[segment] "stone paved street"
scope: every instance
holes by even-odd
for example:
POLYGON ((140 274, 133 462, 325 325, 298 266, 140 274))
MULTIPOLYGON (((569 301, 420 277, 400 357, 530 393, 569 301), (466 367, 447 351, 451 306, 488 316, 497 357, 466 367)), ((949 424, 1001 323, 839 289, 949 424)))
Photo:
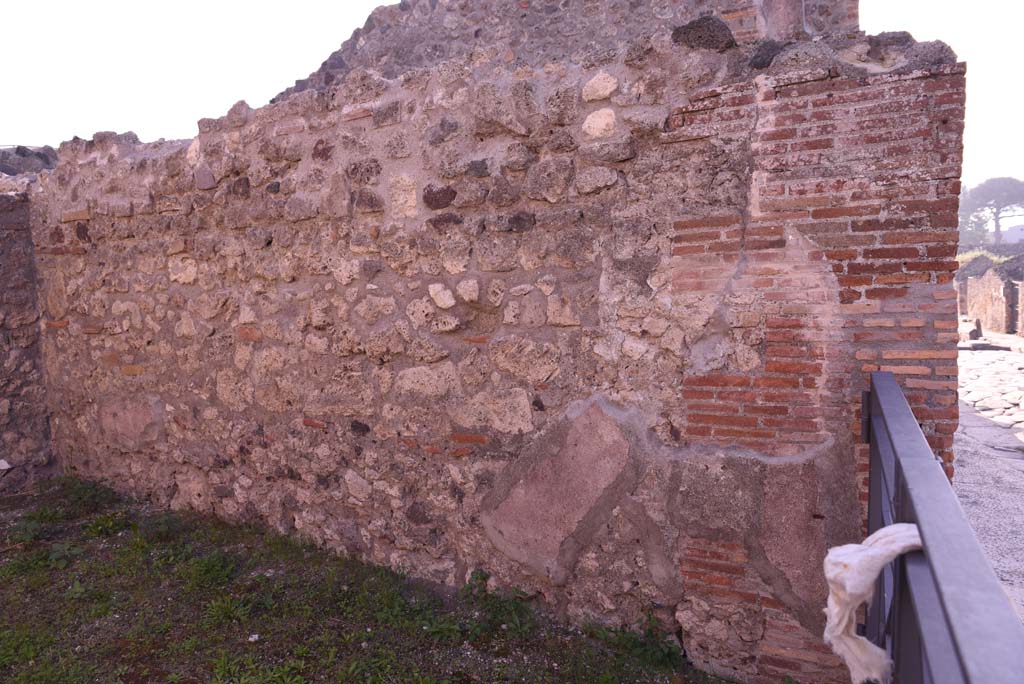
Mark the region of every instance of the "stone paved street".
POLYGON ((1013 340, 1006 340, 1007 336, 992 336, 974 344, 971 350, 962 350, 959 357, 961 400, 974 408, 979 414, 997 424, 1009 427, 1015 427, 1016 431, 1024 431, 1024 354, 1013 340), (1016 348, 1007 349, 1012 343, 1016 348))
POLYGON ((956 469, 954 488, 997 574, 1015 604, 1018 613, 1024 620, 1024 353, 1006 347, 1024 344, 1024 339, 1017 340, 985 339, 971 349, 962 349, 959 356, 961 396, 960 426, 955 436, 956 469))

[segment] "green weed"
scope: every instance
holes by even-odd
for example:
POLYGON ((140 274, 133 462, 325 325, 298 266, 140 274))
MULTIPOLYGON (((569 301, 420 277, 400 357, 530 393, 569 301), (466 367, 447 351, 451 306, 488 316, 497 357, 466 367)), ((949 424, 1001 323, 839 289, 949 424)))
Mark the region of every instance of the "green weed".
POLYGON ((119 502, 120 498, 114 491, 104 485, 71 477, 57 478, 57 493, 63 503, 63 511, 67 519, 75 519, 98 513, 119 502))
POLYGON ((10 680, 11 684, 91 684, 95 676, 95 668, 86 664, 75 662, 52 662, 48 661, 36 664, 18 673, 10 680))
POLYGON ((30 519, 26 516, 15 523, 8 532, 8 538, 15 543, 29 543, 42 540, 50 536, 51 532, 50 526, 35 520, 30 519))
POLYGON ((213 677, 210 684, 306 684, 307 680, 303 675, 304 665, 303 661, 292 660, 280 665, 259 665, 252 656, 240 658, 234 658, 223 651, 213 664, 213 677))
POLYGON ((53 569, 63 570, 70 566, 74 561, 78 557, 84 553, 84 549, 76 546, 70 542, 57 542, 50 546, 48 557, 48 565, 53 569))
POLYGON ((212 600, 208 603, 204 611, 203 624, 209 627, 218 627, 234 623, 242 623, 250 616, 251 606, 244 600, 232 597, 223 597, 212 600))
POLYGON ((351 660, 338 675, 337 684, 383 684, 393 681, 396 669, 398 665, 394 651, 387 649, 378 652, 359 656, 351 660))
POLYGON ((125 529, 129 528, 130 524, 125 514, 121 513, 105 513, 99 515, 85 525, 84 531, 88 537, 110 537, 125 529))
POLYGON ((513 638, 522 638, 527 636, 535 629, 535 619, 532 611, 525 602, 527 595, 518 588, 506 593, 489 591, 487 586, 489 575, 480 569, 472 573, 469 581, 460 591, 460 595, 473 607, 477 609, 478 617, 469 624, 469 636, 474 640, 493 636, 497 634, 504 633, 513 638))
POLYGON ((143 541, 149 544, 164 544, 175 541, 184 534, 186 528, 184 520, 179 516, 173 513, 165 513, 143 519, 136 526, 137 536, 143 541))
POLYGON ((625 630, 608 629, 597 625, 590 625, 583 630, 590 636, 604 643, 616 651, 634 658, 647 667, 663 669, 675 669, 683 664, 682 652, 677 642, 661 631, 654 616, 649 614, 642 631, 636 632, 625 630))
POLYGON ((70 600, 82 600, 88 595, 88 591, 85 586, 76 578, 65 592, 64 597, 70 600))
POLYGON ((34 521, 39 523, 48 524, 56 523, 61 521, 65 518, 63 512, 48 506, 42 506, 27 513, 23 516, 24 520, 34 521))
POLYGON ((37 549, 28 553, 23 554, 11 561, 0 566, 0 578, 23 576, 38 573, 46 569, 49 557, 49 552, 45 549, 37 549))
POLYGON ((233 556, 221 551, 215 551, 206 556, 192 559, 185 564, 182 573, 186 588, 191 590, 215 588, 229 584, 238 571, 238 560, 233 556))
POLYGON ((18 626, 14 628, 0 629, 0 670, 28 663, 37 659, 54 643, 54 638, 37 627, 18 626))

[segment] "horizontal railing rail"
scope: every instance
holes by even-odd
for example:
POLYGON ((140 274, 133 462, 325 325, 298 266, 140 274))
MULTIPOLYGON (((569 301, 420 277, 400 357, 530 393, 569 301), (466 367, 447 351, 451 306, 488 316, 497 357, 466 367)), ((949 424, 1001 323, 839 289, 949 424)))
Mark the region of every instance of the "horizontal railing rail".
POLYGON ((870 444, 869 507, 868 521, 869 533, 899 521, 918 525, 924 550, 907 554, 893 562, 879 577, 873 602, 867 607, 866 636, 888 651, 894 662, 894 677, 896 684, 1024 684, 1024 628, 984 554, 939 462, 935 457, 892 373, 875 371, 863 404, 863 436, 870 444))

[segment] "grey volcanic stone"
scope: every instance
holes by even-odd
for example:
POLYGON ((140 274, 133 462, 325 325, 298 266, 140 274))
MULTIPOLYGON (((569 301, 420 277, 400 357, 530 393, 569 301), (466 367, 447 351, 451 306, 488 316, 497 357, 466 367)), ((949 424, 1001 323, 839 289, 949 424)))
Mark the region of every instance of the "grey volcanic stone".
POLYGON ((11 148, 0 148, 0 175, 16 175, 24 173, 37 173, 43 170, 54 168, 57 162, 57 152, 50 146, 38 147, 28 147, 19 145, 11 148))
POLYGON ((449 186, 437 187, 433 185, 428 185, 423 192, 423 198, 424 202, 430 209, 437 210, 443 209, 451 205, 455 199, 457 194, 455 190, 449 186))
POLYGON ((749 66, 756 69, 764 69, 770 67, 775 57, 785 48, 785 43, 769 39, 759 43, 749 61, 749 66))
POLYGON ((677 44, 692 48, 713 50, 723 52, 737 45, 730 29, 720 18, 709 16, 705 16, 675 29, 672 33, 672 40, 677 44))

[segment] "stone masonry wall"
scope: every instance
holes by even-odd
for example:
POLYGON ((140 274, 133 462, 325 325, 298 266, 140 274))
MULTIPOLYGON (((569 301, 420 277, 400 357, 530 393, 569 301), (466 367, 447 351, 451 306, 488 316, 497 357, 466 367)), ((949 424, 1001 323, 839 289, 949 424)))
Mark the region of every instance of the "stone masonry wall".
POLYGON ((1017 283, 1016 291, 1017 297, 1015 309, 1016 317, 1016 323, 1015 333, 1024 337, 1024 283, 1017 283))
POLYGON ((564 60, 533 66, 475 53, 390 77, 354 67, 332 89, 302 91, 254 112, 242 102, 221 119, 201 121, 196 140, 139 144, 133 135, 102 134, 62 145, 59 166, 31 188, 53 443, 68 468, 162 503, 270 525, 363 558, 452 586, 483 567, 501 584, 520 586, 575 620, 634 623, 648 610, 679 627, 689 656, 700 665, 747 682, 846 681, 837 659, 820 643, 824 596, 821 563, 826 547, 858 538, 867 465, 856 417, 868 370, 897 372, 933 448, 949 469, 956 420, 956 303, 953 285, 965 72, 944 51, 904 45, 908 58, 873 52, 865 39, 795 43, 754 59, 764 45, 739 44, 712 21, 695 35, 665 23, 642 41, 617 43, 595 61, 564 60))
POLYGON ((0 192, 0 493, 20 488, 50 463, 49 431, 42 372, 39 356, 40 343, 39 317, 36 304, 36 287, 32 243, 29 228, 29 203, 24 193, 0 192))
POLYGON ((967 282, 967 313, 971 320, 980 320, 983 332, 1010 333, 1018 332, 1018 306, 1020 283, 1004 275, 997 269, 991 269, 981 276, 970 278, 967 282))

